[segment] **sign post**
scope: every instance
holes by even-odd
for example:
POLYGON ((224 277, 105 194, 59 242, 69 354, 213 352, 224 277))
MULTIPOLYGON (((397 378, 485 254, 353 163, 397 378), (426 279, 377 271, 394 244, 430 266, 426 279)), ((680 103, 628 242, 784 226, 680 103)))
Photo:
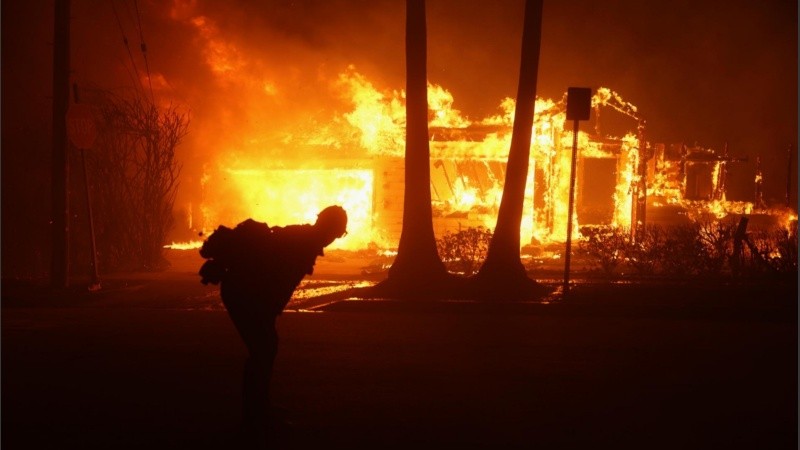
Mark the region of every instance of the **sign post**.
POLYGON ((566 120, 574 120, 573 133, 573 138, 568 209, 567 232, 565 256, 565 263, 563 289, 564 296, 568 295, 569 289, 570 266, 571 254, 571 242, 573 223, 574 197, 576 172, 578 133, 580 120, 588 120, 590 116, 592 91, 591 88, 583 88, 569 87, 567 95, 567 105, 566 120))
POLYGON ((84 180, 86 189, 86 198, 88 213, 91 243, 92 264, 91 282, 90 280, 89 291, 98 291, 101 287, 97 261, 96 242, 94 230, 91 198, 89 180, 86 165, 85 151, 92 148, 97 136, 97 130, 91 108, 85 104, 77 103, 77 87, 73 85, 75 92, 76 102, 71 104, 67 112, 67 134, 71 142, 80 150, 83 169, 84 180))

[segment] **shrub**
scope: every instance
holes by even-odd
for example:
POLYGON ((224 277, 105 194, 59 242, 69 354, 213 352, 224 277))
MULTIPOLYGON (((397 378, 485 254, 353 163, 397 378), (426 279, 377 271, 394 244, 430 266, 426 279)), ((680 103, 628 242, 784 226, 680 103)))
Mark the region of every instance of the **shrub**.
POLYGON ((663 227, 648 225, 640 232, 637 240, 633 242, 628 241, 624 248, 627 264, 633 268, 639 275, 654 275, 659 268, 659 263, 663 254, 666 250, 665 246, 666 232, 663 227))
POLYGON ((721 273, 725 264, 733 254, 733 237, 736 230, 736 223, 729 221, 702 221, 695 224, 699 251, 697 263, 695 267, 698 275, 717 275, 721 273))
POLYGON ((684 224, 670 228, 665 237, 664 242, 664 250, 661 257, 661 266, 665 275, 680 277, 686 277, 697 273, 700 262, 704 252, 703 246, 698 237, 698 228, 696 224, 684 224))
POLYGON ((485 227, 470 227, 454 232, 448 232, 436 241, 439 254, 447 269, 451 272, 468 276, 477 272, 481 263, 485 260, 489 244, 493 233, 485 227))
POLYGON ((641 230, 635 239, 631 239, 626 229, 607 226, 581 227, 580 251, 594 262, 595 266, 606 275, 613 276, 623 262, 639 274, 647 276, 660 274, 676 277, 717 276, 727 272, 735 276, 765 274, 789 274, 797 272, 798 243, 796 221, 790 228, 769 231, 757 230, 747 233, 739 253, 735 255, 734 240, 737 226, 734 221, 701 220, 693 223, 664 228, 657 226, 648 226, 641 230))
POLYGON ((625 228, 609 226, 588 226, 580 228, 582 238, 578 242, 579 251, 595 261, 595 265, 604 275, 611 276, 615 273, 616 269, 623 260, 625 247, 628 240, 627 236, 628 232, 625 228))
POLYGON ((743 261, 749 273, 760 273, 764 272, 782 274, 796 273, 797 269, 798 245, 797 230, 796 225, 792 229, 768 230, 756 230, 747 234, 748 245, 743 248, 743 261))

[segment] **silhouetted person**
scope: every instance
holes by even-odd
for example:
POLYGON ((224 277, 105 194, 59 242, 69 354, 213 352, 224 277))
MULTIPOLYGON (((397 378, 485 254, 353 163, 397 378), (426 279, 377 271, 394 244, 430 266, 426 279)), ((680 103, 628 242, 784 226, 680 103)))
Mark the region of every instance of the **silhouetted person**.
POLYGON ((249 353, 244 369, 243 394, 243 427, 249 437, 262 441, 270 426, 270 413, 269 386, 278 345, 278 337, 275 326, 276 319, 282 312, 301 280, 307 275, 313 273, 316 257, 325 255, 322 250, 336 239, 346 234, 347 214, 341 206, 329 206, 320 212, 314 225, 291 225, 284 227, 273 227, 248 219, 232 230, 221 226, 206 240, 200 254, 209 259, 200 270, 203 283, 220 283, 222 300, 249 353))

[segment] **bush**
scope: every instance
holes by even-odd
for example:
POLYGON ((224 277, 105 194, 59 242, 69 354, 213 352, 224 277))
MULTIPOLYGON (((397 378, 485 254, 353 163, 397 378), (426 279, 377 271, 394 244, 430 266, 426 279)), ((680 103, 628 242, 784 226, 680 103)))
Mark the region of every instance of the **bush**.
POLYGON ((663 275, 677 277, 719 276, 728 272, 734 276, 764 274, 789 274, 797 272, 798 243, 796 221, 791 228, 768 231, 758 230, 747 233, 739 253, 735 255, 734 240, 737 226, 734 221, 703 220, 694 223, 665 228, 657 226, 646 226, 633 240, 625 228, 607 226, 581 227, 580 251, 593 262, 598 269, 608 276, 614 276, 621 266, 626 265, 642 276, 663 275))
POLYGON ((764 230, 757 230, 747 234, 748 245, 743 247, 743 262, 750 274, 758 273, 788 274, 797 272, 798 244, 796 222, 794 228, 768 231, 764 230))
POLYGON ((677 277, 683 277, 695 274, 701 257, 704 249, 697 238, 697 228, 695 224, 684 224, 669 228, 665 235, 661 260, 662 271, 666 275, 677 277))
POLYGON ((632 242, 628 241, 624 248, 627 263, 640 275, 654 275, 660 268, 660 263, 662 256, 666 250, 666 232, 663 227, 648 225, 640 233, 637 240, 632 242))
POLYGON ((578 245, 579 252, 584 255, 595 261, 595 266, 604 274, 608 276, 612 276, 624 258, 624 251, 628 238, 628 233, 627 229, 621 227, 603 226, 587 226, 580 229, 582 238, 579 240, 578 245))
POLYGON ((436 241, 439 255, 449 272, 468 276, 475 274, 479 269, 481 264, 485 259, 492 236, 492 232, 484 227, 470 227, 454 232, 448 232, 436 241))
POLYGON ((736 228, 736 223, 731 221, 702 221, 695 224, 696 228, 697 240, 699 245, 700 251, 696 268, 698 275, 718 275, 722 272, 726 262, 729 261, 733 254, 733 239, 736 228))
POLYGON ((795 221, 792 227, 788 229, 782 229, 776 232, 774 238, 776 242, 777 254, 773 261, 774 266, 780 273, 796 273, 798 268, 798 235, 797 222, 795 221))

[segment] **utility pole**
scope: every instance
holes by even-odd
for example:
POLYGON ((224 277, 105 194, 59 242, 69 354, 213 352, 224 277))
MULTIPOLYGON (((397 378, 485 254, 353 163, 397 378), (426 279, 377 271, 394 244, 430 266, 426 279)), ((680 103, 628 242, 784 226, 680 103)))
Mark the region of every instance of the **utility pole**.
POLYGON ((73 89, 74 102, 69 108, 67 115, 67 134, 69 139, 76 148, 80 149, 81 160, 83 172, 89 225, 92 260, 91 265, 92 270, 89 291, 96 291, 101 288, 98 265, 92 208, 91 191, 85 156, 87 150, 92 148, 97 135, 97 130, 91 110, 85 104, 81 103, 77 84, 75 82, 73 89))
POLYGON ((69 261, 68 243, 69 239, 69 204, 68 197, 69 163, 67 151, 68 145, 67 140, 66 115, 69 104, 70 28, 70 0, 55 0, 53 51, 53 77, 52 146, 52 239, 51 284, 54 289, 68 287, 69 261))

